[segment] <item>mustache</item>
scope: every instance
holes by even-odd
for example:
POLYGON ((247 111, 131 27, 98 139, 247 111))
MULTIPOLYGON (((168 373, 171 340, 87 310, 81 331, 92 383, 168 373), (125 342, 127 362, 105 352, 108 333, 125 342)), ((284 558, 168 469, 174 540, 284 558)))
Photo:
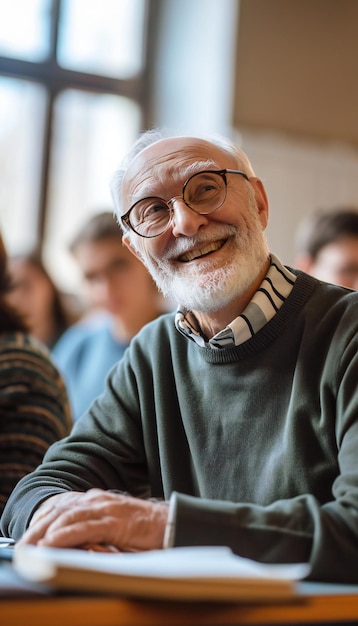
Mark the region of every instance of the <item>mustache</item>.
POLYGON ((167 250, 161 255, 161 260, 165 262, 182 255, 186 253, 194 248, 198 248, 211 242, 229 238, 236 235, 237 229, 235 226, 227 224, 216 225, 215 228, 213 228, 197 235, 193 237, 184 237, 176 239, 175 241, 170 243, 167 250))

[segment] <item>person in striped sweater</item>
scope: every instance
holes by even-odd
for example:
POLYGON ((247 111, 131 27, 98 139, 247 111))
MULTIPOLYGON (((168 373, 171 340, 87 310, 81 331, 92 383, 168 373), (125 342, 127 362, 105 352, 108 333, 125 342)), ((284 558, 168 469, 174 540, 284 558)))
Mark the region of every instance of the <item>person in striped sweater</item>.
POLYGON ((0 516, 9 496, 19 479, 36 468, 42 461, 44 455, 50 445, 70 433, 72 421, 66 388, 62 379, 51 359, 47 348, 29 334, 23 321, 8 304, 5 297, 9 287, 6 250, 0 234, 0 516))

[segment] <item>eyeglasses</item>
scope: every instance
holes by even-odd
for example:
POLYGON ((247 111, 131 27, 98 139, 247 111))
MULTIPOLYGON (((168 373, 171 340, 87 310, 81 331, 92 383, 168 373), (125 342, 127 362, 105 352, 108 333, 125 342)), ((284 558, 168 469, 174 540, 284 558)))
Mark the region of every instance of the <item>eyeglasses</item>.
POLYGON ((194 174, 186 180, 183 186, 182 195, 176 196, 167 201, 159 197, 146 197, 133 204, 128 211, 121 218, 124 225, 132 230, 138 235, 145 238, 152 238, 163 234, 169 227, 173 219, 174 213, 173 204, 176 199, 182 199, 188 208, 199 214, 210 214, 219 209, 225 201, 227 193, 227 174, 237 174, 249 180, 248 175, 242 171, 227 169, 222 170, 206 170, 194 174))

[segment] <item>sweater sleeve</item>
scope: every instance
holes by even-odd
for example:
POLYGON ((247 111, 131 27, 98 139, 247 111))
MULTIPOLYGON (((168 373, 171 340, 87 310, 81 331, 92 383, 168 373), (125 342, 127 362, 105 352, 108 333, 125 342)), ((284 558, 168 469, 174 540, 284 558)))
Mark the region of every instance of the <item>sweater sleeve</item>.
MULTIPOLYGON (((328 359, 329 367, 335 369, 335 386, 329 386, 323 372, 321 386, 321 412, 316 431, 317 440, 323 441, 329 430, 327 414, 333 412, 335 425, 329 454, 319 467, 310 448, 314 450, 312 433, 306 435, 305 453, 307 475, 320 486, 319 477, 326 463, 337 464, 337 471, 331 486, 330 498, 317 488, 315 495, 308 492, 287 498, 278 498, 265 505, 249 502, 231 502, 199 498, 183 493, 172 493, 170 505, 171 517, 168 532, 173 546, 194 545, 226 545, 242 556, 264 562, 309 562, 311 568, 309 579, 352 584, 358 584, 358 466, 357 461, 358 439, 357 386, 358 348, 356 335, 352 332, 352 337, 340 352, 335 345, 331 344, 333 358, 328 359)), ((287 473, 294 473, 296 468, 287 466, 287 473)), ((308 398, 305 410, 309 410, 308 398)))
POLYGON ((69 491, 86 491, 94 487, 104 489, 130 493, 134 496, 146 498, 151 496, 148 484, 147 466, 140 423, 128 412, 124 397, 119 398, 113 379, 119 378, 124 396, 124 388, 133 387, 133 384, 126 384, 125 378, 133 376, 130 371, 122 368, 117 376, 117 365, 108 376, 105 392, 95 400, 85 415, 75 422, 70 435, 56 442, 48 449, 40 466, 25 476, 18 482, 7 503, 1 518, 1 532, 18 540, 26 530, 36 509, 49 497, 69 491))
POLYGON ((69 434, 72 423, 67 395, 63 381, 58 371, 51 361, 48 352, 30 338, 19 333, 11 336, 7 342, 2 341, 0 348, 0 370, 1 374, 0 395, 0 510, 1 513, 11 492, 20 479, 40 465, 45 453, 52 443, 69 434))

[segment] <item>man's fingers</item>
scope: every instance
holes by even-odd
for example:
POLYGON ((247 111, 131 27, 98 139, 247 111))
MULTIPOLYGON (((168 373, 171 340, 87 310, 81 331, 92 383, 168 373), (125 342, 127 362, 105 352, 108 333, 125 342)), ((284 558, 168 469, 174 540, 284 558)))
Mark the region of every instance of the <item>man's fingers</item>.
POLYGON ((168 506, 163 503, 154 503, 124 495, 111 493, 97 489, 93 489, 84 493, 67 493, 51 498, 39 510, 30 527, 20 541, 19 545, 27 543, 46 546, 76 548, 86 545, 111 546, 120 551, 132 551, 145 550, 162 547, 162 543, 167 516, 168 506))
POLYGON ((55 528, 50 526, 44 536, 39 540, 38 545, 52 547, 67 547, 69 548, 82 547, 87 544, 99 545, 111 543, 108 539, 108 532, 107 525, 103 524, 103 520, 89 520, 83 521, 79 520, 67 525, 62 525, 55 528))
POLYGON ((35 521, 35 518, 32 523, 21 539, 17 543, 17 545, 26 544, 37 544, 39 540, 43 537, 46 532, 48 528, 56 519, 57 515, 55 509, 49 508, 45 511, 41 512, 41 516, 40 514, 35 521))
POLYGON ((29 527, 23 536, 18 542, 18 544, 36 544, 43 536, 50 525, 56 520, 59 515, 59 510, 65 506, 67 507, 73 504, 78 498, 78 492, 71 492, 61 494, 51 497, 43 503, 35 513, 32 519, 29 527))

